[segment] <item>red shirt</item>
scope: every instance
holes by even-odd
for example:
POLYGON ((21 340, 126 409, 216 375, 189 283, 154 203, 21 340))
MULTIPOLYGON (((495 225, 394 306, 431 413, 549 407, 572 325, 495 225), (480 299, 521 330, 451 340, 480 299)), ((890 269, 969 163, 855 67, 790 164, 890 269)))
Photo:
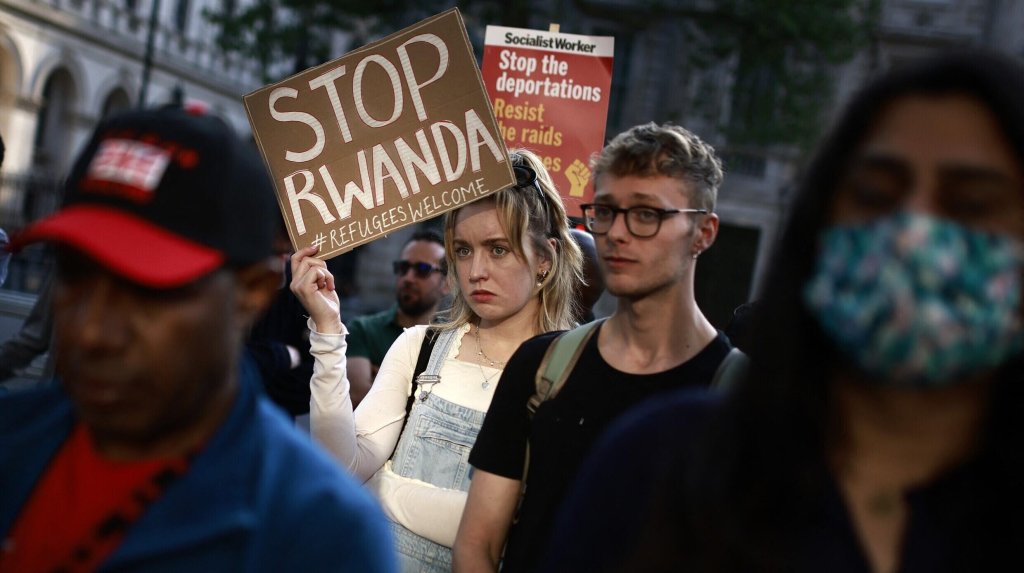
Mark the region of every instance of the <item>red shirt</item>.
POLYGON ((138 461, 115 461, 104 459, 96 450, 90 434, 82 424, 77 424, 40 479, 0 548, 0 573, 54 571, 93 571, 117 548, 129 528, 160 495, 167 484, 187 468, 187 459, 183 457, 150 459, 138 461))

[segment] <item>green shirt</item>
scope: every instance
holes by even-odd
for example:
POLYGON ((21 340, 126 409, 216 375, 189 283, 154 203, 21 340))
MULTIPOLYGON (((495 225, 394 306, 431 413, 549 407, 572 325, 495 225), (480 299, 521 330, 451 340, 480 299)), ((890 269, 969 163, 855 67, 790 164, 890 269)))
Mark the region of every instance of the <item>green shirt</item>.
POLYGON ((380 312, 355 318, 348 327, 347 346, 346 357, 365 357, 374 365, 379 367, 391 346, 403 331, 403 327, 397 323, 397 304, 380 312))

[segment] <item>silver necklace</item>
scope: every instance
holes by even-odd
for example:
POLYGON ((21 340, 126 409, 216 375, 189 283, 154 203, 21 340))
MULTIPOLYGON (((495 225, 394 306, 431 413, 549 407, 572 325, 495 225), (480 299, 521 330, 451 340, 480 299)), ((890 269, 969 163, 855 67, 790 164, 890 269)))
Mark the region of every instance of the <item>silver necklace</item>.
POLYGON ((479 325, 476 325, 475 336, 475 340, 477 347, 477 354, 482 360, 487 362, 491 368, 497 369, 500 371, 487 376, 483 369, 482 365, 478 361, 477 365, 484 380, 481 384, 482 389, 487 390, 490 386, 490 381, 500 373, 506 363, 505 361, 496 362, 488 357, 484 352, 480 340, 480 330, 479 325))
POLYGON ((480 329, 479 325, 476 325, 475 334, 475 340, 477 347, 477 354, 480 358, 488 363, 490 367, 499 369, 503 368, 506 363, 505 361, 494 361, 487 356, 483 350, 480 339, 480 329))
POLYGON ((481 365, 477 364, 478 367, 484 380, 481 384, 481 388, 486 391, 490 386, 490 382, 493 378, 501 373, 501 370, 492 374, 489 376, 486 375, 481 365))

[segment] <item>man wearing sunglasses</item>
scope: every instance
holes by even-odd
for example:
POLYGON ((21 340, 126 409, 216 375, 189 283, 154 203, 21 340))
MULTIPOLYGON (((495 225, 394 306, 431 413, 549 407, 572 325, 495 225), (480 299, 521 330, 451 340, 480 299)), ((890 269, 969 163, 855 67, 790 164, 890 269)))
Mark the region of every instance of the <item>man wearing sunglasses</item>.
POLYGON ((352 402, 354 408, 367 393, 388 350, 404 329, 416 325, 429 323, 441 301, 448 293, 446 273, 442 267, 445 253, 443 239, 435 231, 418 231, 405 243, 398 259, 392 262, 392 268, 396 278, 396 305, 378 313, 356 318, 349 325, 347 357, 352 402))
POLYGON ((598 436, 628 408, 656 394, 677 388, 707 386, 731 347, 727 338, 706 319, 694 299, 694 274, 699 255, 713 244, 718 231, 718 217, 713 211, 723 172, 713 148, 680 126, 647 124, 634 127, 611 141, 594 162, 595 203, 581 206, 585 223, 595 239, 598 262, 607 290, 617 297, 617 310, 584 342, 559 394, 538 404, 531 416, 528 406, 537 390, 536 375, 557 332, 539 336, 524 343, 508 362, 469 459, 475 471, 454 551, 456 572, 495 571, 500 559, 503 572, 533 572, 551 543, 551 528, 560 504, 598 436))

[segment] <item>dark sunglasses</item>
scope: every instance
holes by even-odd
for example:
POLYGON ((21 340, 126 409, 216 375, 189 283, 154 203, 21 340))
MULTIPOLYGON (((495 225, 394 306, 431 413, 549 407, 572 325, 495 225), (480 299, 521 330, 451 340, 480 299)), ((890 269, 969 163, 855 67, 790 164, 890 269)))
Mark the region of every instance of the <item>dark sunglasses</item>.
POLYGON ((535 188, 540 192, 540 190, 537 185, 538 177, 537 173, 530 167, 526 165, 513 165, 512 168, 516 181, 514 188, 519 189, 524 189, 531 186, 535 188))
POLYGON ((407 260, 392 261, 393 271, 396 276, 400 276, 405 275, 411 268, 415 275, 420 278, 426 278, 436 271, 444 274, 444 269, 424 262, 411 262, 407 260))
POLYGON ((532 188, 536 191, 538 198, 549 217, 551 227, 548 231, 548 237, 554 237, 558 235, 554 229, 555 223, 551 216, 550 208, 548 204, 549 200, 544 192, 538 183, 538 176, 535 170, 527 165, 513 165, 512 168, 516 179, 516 183, 513 188, 519 190, 532 188))

